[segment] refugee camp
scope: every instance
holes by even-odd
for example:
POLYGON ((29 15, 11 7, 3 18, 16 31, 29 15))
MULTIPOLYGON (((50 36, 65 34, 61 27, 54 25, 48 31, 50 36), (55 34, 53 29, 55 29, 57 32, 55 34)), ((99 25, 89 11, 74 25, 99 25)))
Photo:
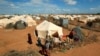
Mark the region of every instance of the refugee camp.
POLYGON ((100 56, 100 5, 100 1, 94 0, 0 0, 0 56, 100 56))

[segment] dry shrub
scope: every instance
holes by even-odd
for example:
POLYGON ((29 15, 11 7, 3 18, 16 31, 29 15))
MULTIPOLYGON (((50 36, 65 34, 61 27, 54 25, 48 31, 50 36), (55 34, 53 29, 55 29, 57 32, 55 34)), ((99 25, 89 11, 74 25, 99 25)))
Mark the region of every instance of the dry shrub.
POLYGON ((1 56, 41 56, 41 54, 40 54, 36 51, 32 50, 22 51, 12 50, 8 52, 1 56))
POLYGON ((13 50, 12 50, 8 52, 3 55, 4 56, 22 56, 24 55, 20 52, 13 50))
POLYGON ((90 36, 89 38, 91 42, 97 42, 98 41, 97 36, 98 35, 93 34, 95 35, 90 36))
POLYGON ((93 34, 89 36, 84 39, 84 45, 93 43, 99 41, 97 37, 97 35, 93 34))

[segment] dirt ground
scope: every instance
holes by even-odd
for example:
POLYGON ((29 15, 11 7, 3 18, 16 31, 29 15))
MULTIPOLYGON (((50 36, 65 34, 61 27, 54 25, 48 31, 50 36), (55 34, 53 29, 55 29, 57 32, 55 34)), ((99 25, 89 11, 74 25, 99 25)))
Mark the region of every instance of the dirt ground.
MULTIPOLYGON (((10 30, 0 29, 0 54, 4 53, 8 51, 13 50, 23 51, 29 49, 30 47, 35 50, 39 51, 40 49, 40 48, 36 46, 37 40, 37 38, 34 33, 35 26, 31 27, 27 27, 26 29, 20 30, 12 30, 14 29, 10 30), (26 34, 30 33, 32 37, 33 44, 29 45, 31 44, 28 44, 27 40, 28 42, 28 35, 26 34)), ((87 45, 82 47, 74 48, 63 53, 61 52, 55 52, 53 53, 52 51, 51 56, 100 56, 100 41, 98 42, 97 42, 90 44, 87 45)), ((64 33, 63 31, 64 34, 69 34, 69 31, 65 29, 63 29, 64 33)), ((94 33, 100 35, 100 32, 99 32, 94 33)), ((100 38, 100 36, 97 37, 100 38)))

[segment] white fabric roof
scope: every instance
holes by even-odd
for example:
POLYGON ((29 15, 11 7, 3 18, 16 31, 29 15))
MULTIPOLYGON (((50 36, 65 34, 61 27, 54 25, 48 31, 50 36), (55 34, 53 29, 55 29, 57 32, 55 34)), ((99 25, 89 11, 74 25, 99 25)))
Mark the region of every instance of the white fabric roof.
MULTIPOLYGON (((43 21, 41 24, 38 25, 38 26, 36 27, 36 29, 39 32, 41 31, 42 32, 42 31, 45 32, 45 31, 48 31, 48 35, 52 35, 53 33, 58 32, 59 36, 62 36, 64 34, 62 33, 62 28, 52 23, 45 20, 45 21, 43 21)), ((38 36, 38 37, 44 37, 44 36, 38 36)), ((41 35, 41 32, 40 35, 41 35)), ((42 33, 43 34, 43 33, 42 33)), ((38 35, 39 35, 39 34, 38 35)))

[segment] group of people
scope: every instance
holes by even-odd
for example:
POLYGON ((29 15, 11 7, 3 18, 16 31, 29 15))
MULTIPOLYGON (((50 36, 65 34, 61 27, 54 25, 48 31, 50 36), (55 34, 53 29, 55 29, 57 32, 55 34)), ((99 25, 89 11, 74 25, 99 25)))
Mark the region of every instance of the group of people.
POLYGON ((45 43, 44 44, 42 43, 40 38, 38 38, 38 45, 42 47, 41 54, 45 55, 46 56, 50 56, 50 50, 52 49, 52 45, 53 41, 52 43, 52 38, 49 37, 51 36, 46 36, 45 43))
POLYGON ((61 48, 60 47, 61 42, 62 44, 61 39, 60 37, 54 37, 46 36, 44 45, 39 37, 38 39, 37 42, 38 40, 38 45, 42 47, 41 54, 45 55, 50 56, 50 52, 53 48, 57 47, 61 48))

